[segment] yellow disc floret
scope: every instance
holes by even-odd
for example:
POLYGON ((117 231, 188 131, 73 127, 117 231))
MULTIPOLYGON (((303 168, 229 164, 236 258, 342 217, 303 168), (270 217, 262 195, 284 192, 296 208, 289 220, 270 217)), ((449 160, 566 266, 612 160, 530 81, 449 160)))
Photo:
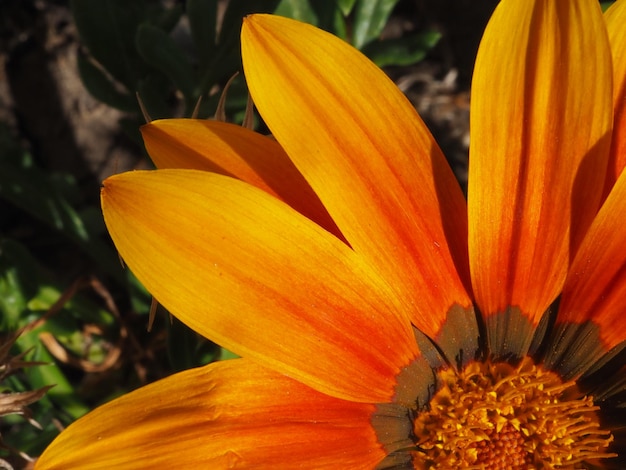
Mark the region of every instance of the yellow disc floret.
POLYGON ((472 362, 460 373, 450 368, 437 371, 440 388, 430 401, 429 406, 417 415, 413 424, 417 450, 414 454, 415 468, 464 469, 568 469, 585 468, 584 464, 615 456, 607 450, 614 437, 601 428, 592 397, 581 395, 574 382, 563 382, 556 373, 542 369, 528 357, 515 366, 502 362, 472 362))

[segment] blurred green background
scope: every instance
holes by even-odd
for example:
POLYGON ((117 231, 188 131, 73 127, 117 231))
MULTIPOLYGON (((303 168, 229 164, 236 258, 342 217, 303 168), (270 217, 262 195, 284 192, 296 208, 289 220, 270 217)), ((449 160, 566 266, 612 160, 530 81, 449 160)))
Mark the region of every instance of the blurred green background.
MULTIPOLYGON (((1 0, 0 11, 0 392, 22 404, 12 409, 0 409, 0 461, 22 469, 68 424, 99 404, 173 372, 230 356, 229 352, 201 338, 159 309, 150 332, 147 326, 152 299, 128 270, 124 270, 104 228, 99 206, 99 183, 111 174, 135 168, 151 168, 137 129, 145 121, 136 97, 138 93, 151 119, 173 117, 213 118, 226 82, 240 70, 239 33, 242 17, 252 12, 273 12, 312 23, 345 39, 381 65, 413 102, 443 148, 461 183, 465 184, 468 141, 469 88, 472 66, 481 33, 497 1, 441 0, 197 0, 175 1, 79 0, 69 1, 1 0), (43 398, 27 393, 54 385, 43 398), (39 429, 22 416, 26 405, 39 429), (13 343, 13 332, 22 332, 13 343)), ((242 74, 235 78, 225 100, 224 119, 240 124, 248 98, 242 74)))

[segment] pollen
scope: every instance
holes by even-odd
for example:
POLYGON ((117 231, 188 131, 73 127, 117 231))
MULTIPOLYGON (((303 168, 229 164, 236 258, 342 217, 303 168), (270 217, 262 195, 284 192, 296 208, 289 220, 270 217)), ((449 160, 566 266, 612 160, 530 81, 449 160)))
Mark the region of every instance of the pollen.
POLYGON ((581 395, 574 382, 563 382, 556 373, 542 369, 528 357, 515 366, 502 362, 472 362, 461 373, 449 368, 437 372, 440 387, 425 409, 416 415, 413 425, 416 444, 413 461, 416 469, 445 469, 456 468, 489 470, 556 469, 577 469, 602 459, 617 456, 607 450, 613 439, 611 433, 602 429, 597 414, 599 407, 594 404, 592 397, 581 395))

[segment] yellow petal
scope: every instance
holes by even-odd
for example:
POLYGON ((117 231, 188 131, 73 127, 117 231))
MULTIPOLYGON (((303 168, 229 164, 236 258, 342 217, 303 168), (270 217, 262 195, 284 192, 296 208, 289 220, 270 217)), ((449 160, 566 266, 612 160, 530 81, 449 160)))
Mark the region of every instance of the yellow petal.
POLYGON ((221 175, 193 170, 159 170, 121 174, 107 179, 102 190, 102 204, 107 227, 122 257, 139 279, 161 304, 196 331, 242 356, 253 357, 262 364, 330 395, 357 401, 379 402, 391 398, 397 372, 416 356, 416 345, 410 326, 399 309, 401 304, 361 258, 342 242, 274 197, 243 182, 221 175))
POLYGON ((182 372, 128 394, 93 411, 70 426, 56 439, 37 462, 36 470, 193 469, 249 468, 262 469, 339 468, 360 469, 372 468, 385 456, 368 421, 374 410, 374 405, 347 402, 323 395, 297 382, 263 368, 247 360, 240 359, 211 364, 205 367, 182 372))
POLYGON ((517 306, 535 324, 561 290, 570 262, 599 205, 605 172, 612 120, 610 51, 604 23, 597 0, 503 0, 498 6, 487 28, 478 53, 472 86, 470 163, 468 196, 470 265, 473 285, 477 303, 485 315, 504 311, 507 306, 517 306))
POLYGON ((215 121, 187 119, 169 119, 153 121, 142 127, 142 134, 146 148, 157 168, 184 168, 204 170, 235 177, 251 184, 283 200, 300 212, 336 235, 340 236, 339 231, 320 201, 311 188, 276 141, 236 125, 215 121))
POLYGON ((450 308, 455 302, 467 307, 471 303, 464 287, 468 282, 466 252, 466 209, 461 191, 448 165, 427 129, 409 102, 379 68, 343 41, 314 27, 284 18, 253 14, 245 20, 242 32, 242 55, 246 79, 256 106, 272 132, 317 194, 354 250, 371 261, 396 292, 396 297, 404 299, 404 309, 416 326, 434 337, 450 308))
POLYGON ((589 320, 600 326, 600 337, 607 349, 626 339, 626 321, 624 321, 624 300, 626 296, 626 252, 624 245, 626 237, 626 174, 623 172, 590 228, 573 262, 562 296, 558 319, 559 323, 571 322, 581 324, 589 320))
POLYGON ((626 26, 626 4, 623 0, 614 3, 604 14, 607 26, 613 59, 613 73, 614 79, 613 98, 615 119, 609 164, 605 186, 605 195, 608 193, 626 165, 626 26))

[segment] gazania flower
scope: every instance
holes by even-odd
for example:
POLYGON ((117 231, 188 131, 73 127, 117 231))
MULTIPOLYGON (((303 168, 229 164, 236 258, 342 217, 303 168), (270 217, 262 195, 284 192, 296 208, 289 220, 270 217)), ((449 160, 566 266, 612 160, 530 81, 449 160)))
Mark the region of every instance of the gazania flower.
POLYGON ((479 50, 472 87, 470 167, 467 204, 440 150, 410 104, 380 70, 342 41, 310 26, 270 15, 246 18, 242 34, 244 70, 252 97, 276 140, 225 123, 185 120, 157 121, 143 128, 147 147, 160 170, 117 175, 105 181, 102 196, 106 224, 124 260, 162 305, 197 331, 243 357, 176 374, 118 399, 87 415, 64 431, 39 460, 37 469, 104 468, 462 468, 489 469, 626 468, 624 341, 626 337, 626 202, 624 98, 626 1, 621 0, 603 18, 596 0, 502 0, 491 19, 479 50))

